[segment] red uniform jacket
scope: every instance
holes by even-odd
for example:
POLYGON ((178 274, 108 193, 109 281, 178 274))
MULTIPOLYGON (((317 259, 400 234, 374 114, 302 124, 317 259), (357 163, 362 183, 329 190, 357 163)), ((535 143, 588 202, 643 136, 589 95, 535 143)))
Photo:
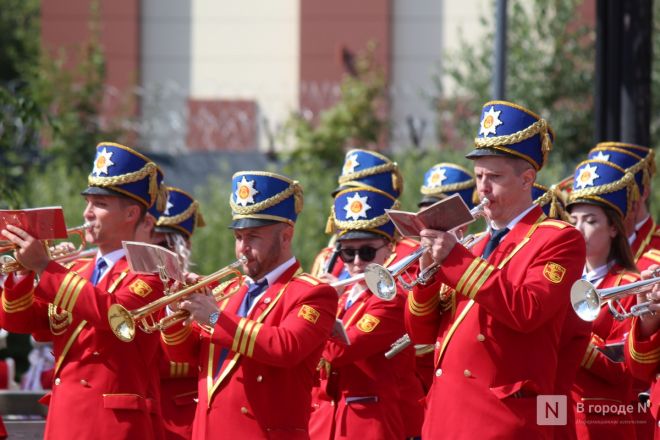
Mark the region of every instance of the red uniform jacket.
POLYGON ((640 272, 647 269, 652 265, 660 265, 660 227, 655 225, 652 219, 648 219, 647 223, 653 223, 654 229, 653 233, 648 240, 648 244, 638 252, 639 256, 635 259, 637 267, 640 272))
POLYGON ((648 218, 636 233, 636 237, 634 241, 631 245, 631 250, 635 261, 638 262, 644 253, 651 249, 656 249, 660 248, 660 231, 653 220, 650 216, 648 218))
POLYGON ((591 338, 592 322, 583 321, 574 311, 569 310, 566 314, 560 337, 557 369, 555 381, 555 395, 567 396, 567 425, 556 425, 554 438, 558 440, 572 440, 577 438, 575 427, 575 415, 573 410, 574 404, 571 390, 578 370, 583 360, 591 338))
POLYGON ((320 370, 321 380, 319 386, 314 392, 314 409, 310 422, 310 435, 312 439, 401 439, 420 434, 423 415, 422 399, 423 389, 415 374, 414 351, 411 346, 390 359, 384 357, 393 342, 404 334, 403 311, 406 300, 402 291, 391 301, 381 300, 367 290, 347 309, 345 309, 346 294, 340 298, 337 315, 343 322, 351 344, 347 345, 332 338, 326 342, 320 370))
POLYGON ((35 288, 33 276, 28 276, 16 284, 12 276, 5 282, 0 315, 7 329, 19 333, 33 333, 42 339, 49 333, 56 361, 52 393, 47 396, 49 407, 45 437, 52 439, 90 438, 101 439, 133 438, 148 439, 155 438, 151 414, 157 411, 157 403, 150 398, 149 385, 158 367, 156 354, 159 346, 158 334, 145 334, 138 329, 134 340, 128 343, 120 341, 109 328, 108 308, 117 302, 131 311, 162 296, 163 287, 157 276, 139 276, 129 272, 127 261, 122 257, 105 275, 95 287, 89 281, 95 263, 91 260, 78 260, 68 269, 54 262, 49 263, 35 288))
MULTIPOLYGON (((311 392, 315 370, 324 342, 332 329, 337 302, 337 294, 333 288, 308 275, 293 276, 300 266, 296 263, 265 291, 247 318, 238 317, 237 312, 248 286, 241 286, 237 294, 221 302, 221 313, 212 335, 197 328, 173 326, 163 333, 164 346, 172 360, 201 365, 198 383, 199 401, 193 427, 193 439, 219 438, 242 439, 272 438, 279 439, 306 439, 311 405, 311 392), (220 358, 224 359, 218 366, 220 358)), ((234 281, 224 291, 229 291, 237 287, 234 281)))
POLYGON ((651 405, 650 410, 655 420, 655 426, 654 439, 660 440, 660 387, 657 382, 660 378, 660 332, 657 332, 648 338, 642 338, 639 329, 639 318, 633 318, 631 325, 631 330, 627 339, 624 352, 626 357, 625 360, 627 365, 634 377, 647 383, 652 382, 650 399, 651 405))
MULTIPOLYGON (((594 322, 590 341, 581 361, 571 392, 574 408, 577 437, 581 439, 599 439, 603 438, 614 439, 632 439, 636 438, 632 411, 619 414, 604 414, 598 409, 604 405, 637 405, 637 399, 632 390, 632 377, 622 360, 613 361, 597 349, 607 344, 623 342, 630 328, 630 320, 617 321, 610 311, 608 306, 604 304, 599 315, 594 322)), ((626 284, 639 280, 638 275, 625 271, 619 266, 614 265, 597 288, 602 289, 626 284)), ((627 310, 636 300, 635 296, 628 296, 621 301, 627 310)))
POLYGON ((407 329, 416 343, 438 343, 434 382, 428 396, 422 437, 459 439, 490 438, 526 439, 553 438, 552 427, 537 425, 536 395, 554 393, 559 340, 566 313, 571 312, 569 294, 572 284, 580 278, 585 259, 585 245, 582 235, 569 224, 555 220, 546 220, 541 209, 535 206, 504 238, 487 260, 480 258, 487 241, 481 240, 469 251, 459 244, 455 246, 444 261, 434 279, 425 286, 417 286, 409 298, 406 316, 407 329), (438 312, 440 282, 455 289, 456 314, 438 312))
POLYGON ((198 390, 197 389, 198 365, 187 362, 177 362, 170 360, 163 348, 160 348, 160 406, 162 421, 164 425, 166 440, 185 440, 191 438, 193 421, 196 410, 198 390))

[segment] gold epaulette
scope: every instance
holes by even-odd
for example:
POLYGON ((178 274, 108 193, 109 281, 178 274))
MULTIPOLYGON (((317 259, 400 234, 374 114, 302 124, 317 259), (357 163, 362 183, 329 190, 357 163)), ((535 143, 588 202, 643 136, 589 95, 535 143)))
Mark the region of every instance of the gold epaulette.
POLYGON ((651 249, 643 254, 641 258, 646 258, 651 260, 659 264, 660 264, 660 250, 655 249, 651 249))
POLYGON ((560 220, 549 219, 547 219, 543 221, 537 226, 541 227, 545 226, 554 227, 559 229, 563 229, 569 226, 572 226, 568 223, 560 220))
POLYGON ((230 279, 221 283, 216 287, 212 290, 212 292, 213 296, 217 298, 218 296, 222 294, 229 285, 234 281, 236 281, 234 279, 230 279))
POLYGON ((304 281, 314 286, 321 284, 322 282, 321 280, 307 273, 301 273, 295 277, 296 279, 304 281))

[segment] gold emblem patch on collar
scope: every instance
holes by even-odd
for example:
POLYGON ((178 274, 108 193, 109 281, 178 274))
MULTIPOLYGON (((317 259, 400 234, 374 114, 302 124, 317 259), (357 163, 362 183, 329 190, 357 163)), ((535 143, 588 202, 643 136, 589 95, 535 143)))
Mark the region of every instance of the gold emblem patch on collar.
POLYGON ((320 313, 312 307, 307 305, 302 305, 299 311, 297 316, 302 318, 308 321, 313 324, 316 323, 320 315, 320 313))
POLYGON ((132 282, 129 286, 129 291, 141 297, 146 297, 152 292, 152 288, 144 280, 140 279, 136 279, 136 280, 132 282))
POLYGON ((366 333, 372 332, 376 327, 380 321, 379 319, 369 314, 365 314, 358 322, 356 325, 358 329, 366 333))
POLYGON ((560 283, 563 279, 566 272, 566 269, 562 266, 556 263, 552 262, 547 262, 543 270, 543 274, 546 279, 555 284, 560 283))

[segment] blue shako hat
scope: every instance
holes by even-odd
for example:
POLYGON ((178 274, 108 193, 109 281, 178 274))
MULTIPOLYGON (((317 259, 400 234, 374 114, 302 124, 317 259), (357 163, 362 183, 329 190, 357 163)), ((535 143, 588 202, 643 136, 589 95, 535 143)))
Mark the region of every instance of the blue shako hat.
POLYGON ((230 197, 230 203, 233 221, 230 228, 239 229, 263 226, 279 222, 283 222, 294 225, 298 215, 303 207, 303 190, 298 182, 287 177, 266 171, 245 171, 235 173, 232 178, 232 191, 230 197))
POLYGON ((616 164, 610 162, 594 159, 581 162, 576 168, 574 175, 573 188, 568 197, 567 206, 578 203, 593 203, 613 208, 624 220, 630 212, 632 203, 639 195, 633 174, 616 164))
POLYGON ((403 189, 403 179, 399 171, 398 165, 382 154, 373 151, 361 149, 352 149, 346 153, 344 164, 342 168, 342 172, 338 179, 339 186, 333 191, 333 197, 340 191, 352 187, 363 187, 374 188, 384 191, 395 198, 399 197, 403 189))
POLYGON ((490 101, 483 105, 480 125, 475 142, 475 150, 467 154, 466 158, 473 159, 483 156, 498 155, 521 158, 527 161, 538 171, 543 167, 552 148, 554 133, 546 120, 527 109, 514 103, 503 101, 490 101))
POLYGON ((163 174, 159 167, 148 157, 128 147, 116 143, 102 142, 97 145, 92 173, 88 176, 88 188, 83 191, 82 195, 103 195, 124 196, 138 201, 148 209, 156 204, 159 208, 164 209, 167 195, 165 188, 162 184, 163 180, 163 174))
MULTIPOLYGON (((168 193, 168 197, 165 210, 158 216, 155 230, 164 233, 177 232, 182 234, 187 238, 191 237, 196 227, 201 227, 205 226, 204 220, 199 208, 199 203, 190 195, 181 189, 173 187, 167 187, 168 193)), ((154 210, 152 206, 150 213, 154 210)))
POLYGON ((588 158, 608 161, 618 165, 634 175, 641 195, 646 189, 650 187, 650 182, 655 171, 652 150, 641 146, 620 142, 600 142, 588 153, 588 158))
POLYGON ((451 163, 438 163, 430 168, 425 174, 423 183, 420 190, 423 197, 419 204, 420 206, 434 203, 451 195, 458 193, 466 204, 471 210, 474 206, 474 201, 476 185, 475 180, 471 172, 459 165, 451 163))
POLYGON ((365 188, 351 188, 340 191, 335 197, 332 209, 333 231, 337 233, 337 240, 349 239, 383 237, 391 241, 394 241, 395 226, 386 214, 385 209, 397 209, 400 205, 395 198, 381 190, 363 187, 365 188))
POLYGON ((532 187, 532 199, 534 203, 541 207, 547 217, 558 219, 566 219, 565 208, 561 193, 558 187, 554 185, 549 188, 539 183, 535 182, 532 187))

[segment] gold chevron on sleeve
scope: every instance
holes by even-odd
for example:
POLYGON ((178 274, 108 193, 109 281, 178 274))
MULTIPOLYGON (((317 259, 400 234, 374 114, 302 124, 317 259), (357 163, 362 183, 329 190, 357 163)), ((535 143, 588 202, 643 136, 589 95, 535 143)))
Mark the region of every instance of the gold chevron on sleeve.
POLYGON ((413 292, 408 295, 408 306, 410 313, 416 316, 423 316, 427 315, 431 313, 437 308, 440 301, 439 295, 434 295, 426 302, 422 303, 415 300, 413 292))
POLYGON ((481 276, 474 284, 470 290, 467 295, 471 299, 473 299, 491 274, 495 268, 493 265, 487 265, 481 276))
POLYGON ((481 262, 485 262, 486 261, 480 258, 475 258, 471 263, 468 268, 461 277, 458 282, 456 286, 456 291, 461 291, 465 283, 469 278, 474 270, 479 266, 481 262))
POLYGON ((26 294, 15 300, 7 300, 4 294, 2 296, 2 306, 4 311, 8 313, 13 313, 20 312, 26 310, 31 307, 34 301, 34 289, 26 294))
POLYGON ((249 342, 246 354, 246 356, 251 357, 253 356, 254 348, 254 347, 256 343, 257 336, 260 330, 263 326, 263 324, 259 323, 254 326, 254 327, 251 333, 249 342))
POLYGON ((170 334, 165 332, 161 332, 161 337, 163 341, 166 345, 176 345, 180 344, 184 340, 185 340, 192 331, 192 327, 183 327, 174 333, 170 334))
POLYGON ((251 320, 247 320, 244 329, 239 346, 237 351, 242 354, 246 354, 247 347, 250 337, 252 331, 257 321, 251 320))
POLYGON ((456 290, 465 296, 473 299, 476 294, 488 278, 494 269, 494 266, 490 265, 487 261, 481 258, 476 258, 470 265, 468 269, 461 278, 457 286, 456 290))
POLYGON ((245 324, 246 325, 247 320, 246 318, 241 318, 238 324, 234 337, 232 345, 231 350, 238 353, 238 349, 244 329, 245 324))
POLYGON ((72 311, 74 307, 81 290, 88 281, 81 277, 76 272, 68 272, 61 284, 59 288, 54 301, 53 302, 54 305, 70 312, 72 311))
POLYGON ((643 352, 636 350, 634 345, 634 341, 632 337, 632 330, 629 335, 629 352, 632 359, 641 364, 648 364, 655 363, 660 361, 660 347, 649 351, 643 352))

